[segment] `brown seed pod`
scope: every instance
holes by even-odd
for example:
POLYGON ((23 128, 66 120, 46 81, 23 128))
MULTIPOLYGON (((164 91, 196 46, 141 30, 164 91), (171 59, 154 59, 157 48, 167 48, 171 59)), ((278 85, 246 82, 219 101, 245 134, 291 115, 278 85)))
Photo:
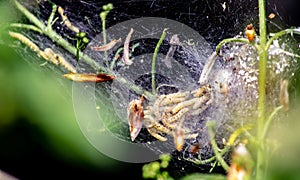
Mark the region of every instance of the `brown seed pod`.
POLYGON ((69 74, 64 74, 63 77, 64 77, 71 80, 78 82, 103 82, 107 81, 112 80, 116 77, 115 76, 104 74, 79 74, 71 73, 69 74))

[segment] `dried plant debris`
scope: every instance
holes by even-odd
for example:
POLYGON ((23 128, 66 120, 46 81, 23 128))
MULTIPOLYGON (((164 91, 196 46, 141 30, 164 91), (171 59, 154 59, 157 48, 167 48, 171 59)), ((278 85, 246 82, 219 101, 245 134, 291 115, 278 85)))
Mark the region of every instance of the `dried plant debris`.
POLYGON ((104 45, 100 46, 96 46, 92 47, 92 50, 97 51, 106 51, 111 49, 118 43, 122 41, 120 37, 119 39, 114 39, 108 43, 104 45))
POLYGON ((181 45, 180 44, 180 41, 178 35, 179 34, 176 34, 172 35, 172 36, 169 43, 170 45, 170 47, 166 56, 165 55, 164 61, 165 65, 169 68, 172 68, 172 63, 171 65, 172 61, 171 63, 175 50, 176 52, 177 46, 181 45))
POLYGON ((133 142, 141 130, 143 123, 144 113, 143 102, 145 98, 143 95, 142 95, 139 100, 135 100, 137 99, 131 101, 128 106, 128 120, 130 132, 131 139, 133 142))
POLYGON ((123 55, 122 60, 123 61, 125 65, 131 65, 132 63, 131 59, 130 61, 129 45, 131 37, 134 31, 132 27, 130 30, 130 31, 127 36, 124 43, 123 55))

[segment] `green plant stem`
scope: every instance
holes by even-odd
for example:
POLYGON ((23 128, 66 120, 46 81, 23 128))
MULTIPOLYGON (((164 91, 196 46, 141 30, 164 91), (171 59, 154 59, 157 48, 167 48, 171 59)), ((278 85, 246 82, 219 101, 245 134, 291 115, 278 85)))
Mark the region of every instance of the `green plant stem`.
POLYGON ((266 51, 268 51, 272 43, 275 39, 277 39, 282 36, 287 34, 294 33, 300 35, 300 29, 286 29, 281 31, 280 31, 274 34, 268 41, 265 47, 266 51))
MULTIPOLYGON (((194 160, 186 158, 184 159, 186 160, 194 163, 199 165, 206 164, 210 163, 216 160, 216 156, 213 156, 207 159, 201 160, 197 160, 199 159, 194 160)), ((218 153, 222 156, 230 149, 230 146, 226 146, 218 153)))
POLYGON ((39 28, 42 30, 46 29, 46 27, 43 22, 40 21, 31 13, 23 6, 18 2, 19 1, 14 0, 14 2, 16 6, 27 18, 39 28))
POLYGON ((115 54, 115 55, 112 62, 111 61, 110 67, 111 71, 114 67, 115 63, 117 59, 116 56, 125 48, 121 47, 123 48, 119 48, 115 54))
POLYGON ((214 130, 213 130, 215 126, 215 122, 211 121, 208 121, 206 124, 207 128, 208 126, 208 131, 210 138, 210 140, 212 147, 213 150, 216 158, 221 165, 224 169, 226 171, 230 170, 228 165, 223 158, 220 152, 219 153, 219 149, 216 142, 214 138, 214 130))
MULTIPOLYGON (((120 52, 124 50, 124 48, 122 47, 118 49, 115 54, 113 60, 110 65, 110 68, 112 71, 118 58, 115 58, 120 52)), ((131 48, 132 53, 134 49, 135 48, 140 45, 138 44, 140 43, 135 43, 137 44, 133 44, 131 48)))
MULTIPOLYGON (((103 44, 107 44, 107 39, 106 35, 107 37, 106 32, 106 15, 105 17, 101 17, 102 23, 102 30, 103 40, 103 44)), ((108 62, 108 56, 107 51, 104 51, 104 55, 106 64, 108 66, 109 65, 108 62)))
POLYGON ((253 125, 252 124, 248 124, 248 125, 243 126, 235 130, 231 135, 228 141, 228 145, 230 146, 234 146, 235 141, 238 136, 243 133, 253 128, 253 125))
POLYGON ((256 48, 258 47, 254 44, 249 42, 249 40, 245 38, 229 38, 222 40, 216 47, 216 51, 218 55, 223 45, 231 42, 240 42, 252 45, 256 48))
POLYGON ((79 52, 80 50, 79 44, 81 43, 80 40, 77 39, 76 42, 76 61, 79 62, 80 56, 79 52))
POLYGON ((279 110, 283 108, 283 106, 280 106, 274 109, 274 110, 268 118, 264 126, 263 133, 262 134, 262 138, 265 138, 267 132, 270 124, 274 116, 279 110))
POLYGON ((166 35, 167 28, 166 27, 163 31, 161 36, 157 44, 153 55, 152 62, 151 79, 152 77, 152 93, 155 94, 156 94, 155 75, 156 71, 155 73, 155 68, 156 60, 159 48, 163 41, 166 35))
POLYGON ((82 40, 83 39, 77 39, 76 42, 76 51, 77 49, 76 53, 76 57, 77 63, 79 61, 80 57, 80 51, 84 46, 85 45, 82 40))
POLYGON ((57 10, 57 5, 53 3, 52 4, 52 11, 48 19, 47 24, 47 28, 50 29, 52 28, 52 24, 54 17, 55 14, 57 10))
POLYGON ((217 164, 217 161, 216 161, 212 164, 214 165, 210 168, 209 173, 211 173, 217 164))
POLYGON ((256 179, 258 180, 263 179, 264 175, 264 153, 263 134, 263 130, 265 123, 265 112, 266 90, 266 68, 268 51, 266 48, 267 37, 266 18, 266 7, 265 0, 258 0, 259 10, 259 21, 260 43, 258 51, 259 59, 259 71, 258 92, 258 116, 256 126, 257 124, 257 139, 260 145, 259 145, 257 149, 256 170, 256 179))
POLYGON ((42 30, 37 27, 33 25, 18 23, 11 23, 10 26, 13 27, 22 28, 32 30, 41 34, 43 33, 42 30))

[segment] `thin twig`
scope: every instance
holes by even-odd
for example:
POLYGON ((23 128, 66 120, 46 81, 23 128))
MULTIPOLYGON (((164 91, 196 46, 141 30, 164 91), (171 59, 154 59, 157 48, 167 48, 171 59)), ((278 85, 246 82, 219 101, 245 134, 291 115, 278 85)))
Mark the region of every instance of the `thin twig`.
MULTIPOLYGON (((210 163, 216 160, 216 156, 213 156, 207 159, 201 160, 203 159, 195 159, 195 160, 188 158, 183 158, 186 160, 194 163, 198 165, 201 165, 210 163)), ((219 154, 222 156, 230 149, 230 146, 225 146, 220 152, 219 154)))
POLYGON ((229 168, 228 164, 227 164, 218 150, 219 149, 216 142, 214 138, 214 132, 213 128, 215 127, 215 122, 213 121, 208 121, 206 124, 206 125, 208 128, 208 132, 209 134, 212 147, 213 150, 216 158, 221 165, 224 169, 224 170, 228 171, 229 169, 229 168))
POLYGON ((152 78, 151 76, 152 80, 152 93, 155 94, 156 94, 155 81, 155 68, 156 60, 159 48, 163 41, 166 35, 167 28, 166 27, 163 31, 163 32, 157 44, 153 55, 152 62, 152 68, 151 72, 152 78))
POLYGON ((275 39, 277 39, 282 36, 287 34, 291 34, 294 33, 300 35, 300 29, 298 28, 294 29, 294 28, 290 29, 287 29, 280 31, 276 33, 270 38, 266 44, 265 49, 267 51, 268 51, 272 43, 275 39))
POLYGON ((268 118, 264 126, 263 133, 262 134, 262 138, 265 138, 267 132, 270 124, 273 119, 273 118, 277 112, 283 108, 283 106, 280 106, 274 109, 274 110, 268 118))
POLYGON ((53 3, 52 4, 52 11, 48 19, 47 23, 47 27, 48 29, 52 29, 52 23, 57 9, 57 5, 53 3))
MULTIPOLYGON (((100 14, 101 19, 102 23, 102 32, 103 40, 103 44, 107 44, 107 40, 106 29, 106 17, 107 13, 102 12, 102 14, 100 14)), ((108 56, 107 51, 104 51, 105 62, 108 67, 108 56)))
POLYGON ((113 70, 115 63, 118 58, 119 54, 124 48, 122 47, 120 48, 119 48, 115 54, 115 55, 110 65, 110 69, 113 70))
POLYGON ((234 143, 237 137, 241 134, 253 128, 253 125, 251 124, 249 125, 243 126, 235 130, 231 135, 228 141, 228 145, 233 146, 234 146, 234 143))
POLYGON ((41 34, 43 33, 41 29, 40 29, 36 26, 27 24, 17 23, 11 23, 10 26, 13 27, 22 28, 32 30, 41 34))
POLYGON ((227 38, 229 39, 225 39, 220 42, 216 47, 216 51, 218 55, 220 51, 223 45, 224 45, 231 42, 241 42, 243 43, 253 45, 257 50, 257 46, 254 44, 249 42, 249 40, 245 38, 227 38))

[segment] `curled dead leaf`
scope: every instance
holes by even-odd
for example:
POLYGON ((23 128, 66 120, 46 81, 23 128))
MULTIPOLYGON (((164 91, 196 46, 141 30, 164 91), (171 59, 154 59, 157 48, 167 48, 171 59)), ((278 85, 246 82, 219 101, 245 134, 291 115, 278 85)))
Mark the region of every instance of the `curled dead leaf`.
POLYGON ((133 100, 129 103, 128 110, 128 120, 130 132, 130 137, 133 142, 139 133, 142 127, 143 123, 144 113, 144 109, 142 105, 143 101, 144 101, 145 97, 142 95, 140 99, 138 101, 137 99, 133 100))

